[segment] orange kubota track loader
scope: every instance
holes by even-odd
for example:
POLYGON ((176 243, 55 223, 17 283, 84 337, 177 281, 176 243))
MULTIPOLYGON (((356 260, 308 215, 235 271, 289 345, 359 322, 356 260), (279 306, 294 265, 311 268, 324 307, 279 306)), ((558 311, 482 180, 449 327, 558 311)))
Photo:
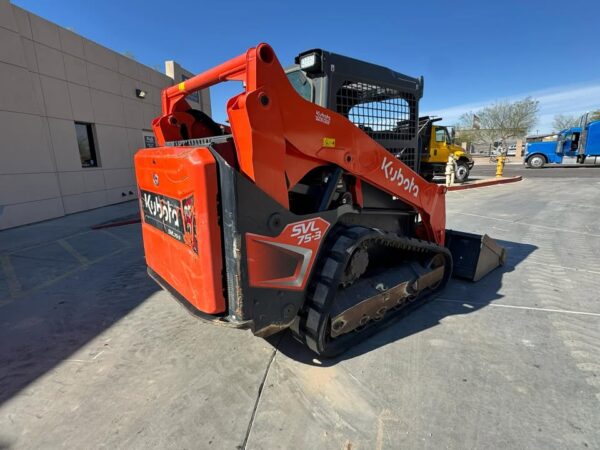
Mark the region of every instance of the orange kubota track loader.
POLYGON ((422 79, 416 79, 373 65, 319 50, 306 53, 294 70, 284 71, 269 44, 261 44, 239 56, 162 92, 162 115, 152 122, 159 147, 139 150, 134 159, 139 190, 144 246, 149 274, 194 314, 199 317, 245 329, 264 337, 286 328, 316 353, 327 356, 335 355, 417 306, 444 288, 453 272, 475 280, 504 261, 504 252, 490 238, 445 230, 445 187, 425 181, 407 159, 418 165, 418 100, 422 94, 422 79), (185 96, 223 81, 242 81, 244 91, 227 101, 228 126, 217 124, 203 112, 191 109, 185 96), (339 108, 319 106, 309 91, 329 92, 339 108), (352 62, 361 67, 352 77, 352 62))

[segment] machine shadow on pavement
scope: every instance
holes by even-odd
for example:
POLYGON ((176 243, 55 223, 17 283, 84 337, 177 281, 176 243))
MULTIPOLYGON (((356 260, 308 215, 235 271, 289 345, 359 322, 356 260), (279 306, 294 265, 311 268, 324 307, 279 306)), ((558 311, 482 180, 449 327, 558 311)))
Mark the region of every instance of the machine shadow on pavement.
POLYGON ((534 245, 498 240, 496 242, 507 250, 508 256, 506 264, 494 270, 482 279, 475 283, 457 278, 452 278, 445 289, 436 297, 428 301, 424 305, 405 316, 393 322, 377 333, 358 345, 337 357, 329 359, 320 358, 293 338, 287 330, 266 340, 280 352, 294 360, 305 364, 326 367, 332 366, 343 360, 351 359, 437 325, 447 316, 469 314, 487 306, 494 301, 503 297, 499 292, 502 286, 504 274, 512 272, 516 267, 538 248, 534 245))
MULTIPOLYGON (((24 296, 2 306, 0 325, 0 406, 31 383, 71 357, 75 352, 115 324, 160 289, 147 275, 145 262, 141 250, 123 252, 106 261, 101 265, 91 265, 57 284, 24 296)), ((89 354, 89 360, 93 359, 94 354, 89 354)))

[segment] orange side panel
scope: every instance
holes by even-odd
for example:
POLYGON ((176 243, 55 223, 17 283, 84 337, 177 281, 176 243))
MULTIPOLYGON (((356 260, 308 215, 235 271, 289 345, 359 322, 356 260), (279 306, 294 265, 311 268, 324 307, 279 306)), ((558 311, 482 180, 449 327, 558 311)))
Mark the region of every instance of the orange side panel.
POLYGON ((209 314, 218 314, 227 310, 223 293, 221 231, 219 226, 217 205, 218 185, 216 161, 208 149, 188 147, 141 149, 135 156, 136 176, 139 190, 143 238, 147 265, 159 275, 173 288, 200 311, 209 314))
POLYGON ((320 246, 330 226, 329 222, 319 217, 288 224, 278 236, 272 237, 246 233, 247 257, 249 284, 255 287, 262 287, 301 291, 305 288, 320 246))

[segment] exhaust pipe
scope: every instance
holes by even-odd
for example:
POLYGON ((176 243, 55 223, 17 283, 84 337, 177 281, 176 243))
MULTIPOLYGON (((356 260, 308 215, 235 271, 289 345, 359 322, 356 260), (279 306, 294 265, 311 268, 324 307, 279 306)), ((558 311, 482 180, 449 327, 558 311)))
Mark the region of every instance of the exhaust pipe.
POLYGON ((446 247, 450 250, 453 260, 453 276, 468 279, 472 281, 477 281, 499 266, 504 265, 507 256, 506 249, 500 246, 491 238, 487 234, 481 235, 451 230, 446 230, 446 247))

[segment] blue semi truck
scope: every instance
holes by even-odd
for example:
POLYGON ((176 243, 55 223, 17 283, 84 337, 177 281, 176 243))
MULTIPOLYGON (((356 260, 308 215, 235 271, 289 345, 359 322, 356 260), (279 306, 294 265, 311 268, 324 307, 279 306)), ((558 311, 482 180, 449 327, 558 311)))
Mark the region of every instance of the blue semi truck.
POLYGON ((531 168, 540 168, 548 164, 600 164, 600 119, 591 120, 591 113, 586 113, 580 118, 578 126, 566 129, 555 135, 547 135, 543 137, 532 137, 527 139, 524 157, 525 164, 531 168))

